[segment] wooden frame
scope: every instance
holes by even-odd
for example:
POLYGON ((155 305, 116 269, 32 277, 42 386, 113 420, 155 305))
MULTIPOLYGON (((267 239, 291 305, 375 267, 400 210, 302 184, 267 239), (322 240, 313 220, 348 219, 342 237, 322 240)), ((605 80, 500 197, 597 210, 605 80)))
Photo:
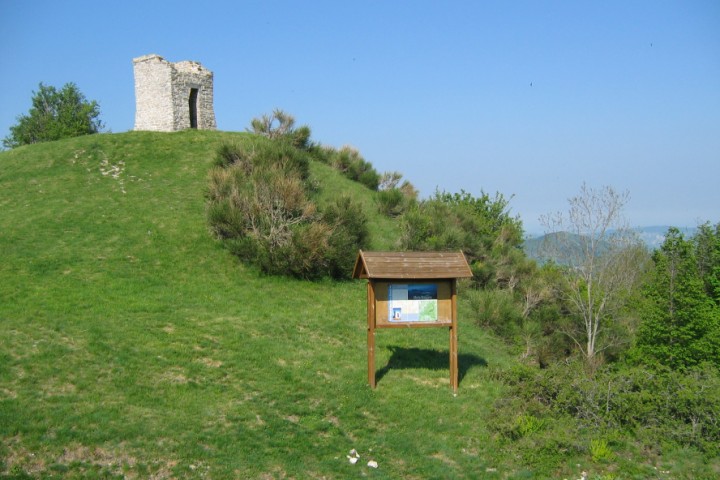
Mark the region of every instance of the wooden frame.
POLYGON ((368 382, 372 389, 376 387, 375 368, 375 330, 379 328, 412 328, 445 327, 449 329, 450 339, 450 384, 454 394, 458 391, 457 316, 457 279, 473 277, 462 252, 365 252, 361 250, 358 255, 352 277, 369 279, 367 286, 367 318, 368 382), (414 296, 413 292, 420 292, 420 296, 414 296), (407 316, 403 310, 411 312, 407 316))

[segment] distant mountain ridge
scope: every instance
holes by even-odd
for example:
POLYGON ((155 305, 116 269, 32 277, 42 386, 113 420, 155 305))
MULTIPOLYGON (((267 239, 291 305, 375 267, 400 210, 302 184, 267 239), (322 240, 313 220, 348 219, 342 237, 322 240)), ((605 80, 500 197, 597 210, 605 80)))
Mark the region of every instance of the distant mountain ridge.
MULTIPOLYGON (((641 241, 647 246, 649 250, 654 250, 660 247, 664 241, 667 232, 670 226, 648 226, 644 227, 634 227, 633 229, 638 235, 641 241)), ((527 256, 536 260, 540 260, 540 248, 547 238, 555 237, 562 234, 567 235, 574 235, 566 232, 553 232, 553 233, 536 236, 530 236, 525 239, 523 248, 527 256)), ((697 232, 697 227, 679 227, 680 231, 687 237, 693 236, 697 232)))
MULTIPOLYGON (((666 233, 671 226, 650 226, 646 227, 636 227, 634 229, 638 234, 643 242, 652 250, 660 247, 664 241, 666 233)), ((686 238, 694 235, 697 231, 697 227, 678 227, 680 231, 684 234, 686 238)))

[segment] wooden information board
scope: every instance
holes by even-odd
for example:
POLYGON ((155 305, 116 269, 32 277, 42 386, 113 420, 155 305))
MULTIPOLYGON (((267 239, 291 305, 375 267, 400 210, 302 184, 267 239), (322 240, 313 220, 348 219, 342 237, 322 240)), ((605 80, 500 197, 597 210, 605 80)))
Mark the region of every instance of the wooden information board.
POLYGON ((376 388, 375 373, 375 330, 379 328, 413 328, 444 327, 450 330, 450 384, 455 394, 458 387, 457 322, 457 278, 471 278, 471 272, 462 252, 367 252, 359 251, 352 277, 368 279, 367 292, 368 352, 368 382, 372 388, 376 388))

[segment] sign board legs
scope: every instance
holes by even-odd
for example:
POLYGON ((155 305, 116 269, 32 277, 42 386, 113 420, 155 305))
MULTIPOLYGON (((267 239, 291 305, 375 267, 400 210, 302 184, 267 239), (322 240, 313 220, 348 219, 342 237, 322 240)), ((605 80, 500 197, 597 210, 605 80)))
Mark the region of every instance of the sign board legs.
POLYGON ((368 281, 367 294, 367 313, 368 317, 367 320, 368 324, 367 331, 368 363, 368 383, 373 390, 376 386, 375 365, 375 299, 374 290, 368 281))
POLYGON ((457 394, 458 386, 458 363, 457 340, 457 328, 455 323, 450 329, 450 383, 454 394, 457 394))
POLYGON ((458 356, 457 329, 458 325, 457 316, 457 283, 454 279, 451 286, 452 320, 452 325, 450 328, 450 383, 454 394, 457 394, 458 386, 458 356))

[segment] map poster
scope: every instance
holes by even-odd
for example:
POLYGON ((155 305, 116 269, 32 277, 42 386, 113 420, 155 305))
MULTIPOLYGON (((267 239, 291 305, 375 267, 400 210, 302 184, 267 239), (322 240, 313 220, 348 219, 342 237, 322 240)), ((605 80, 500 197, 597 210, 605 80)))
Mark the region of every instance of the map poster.
POLYGON ((388 288, 388 313, 390 322, 438 322, 437 284, 390 284, 388 288))

